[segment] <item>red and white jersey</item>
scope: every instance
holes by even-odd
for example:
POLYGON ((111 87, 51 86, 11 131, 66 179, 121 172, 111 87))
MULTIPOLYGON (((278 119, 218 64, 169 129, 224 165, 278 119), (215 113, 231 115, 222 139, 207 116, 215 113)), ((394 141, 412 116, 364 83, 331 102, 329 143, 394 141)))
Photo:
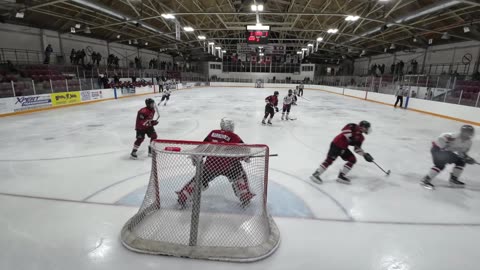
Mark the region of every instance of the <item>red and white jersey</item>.
POLYGON ((230 143, 243 143, 242 139, 236 134, 232 132, 228 131, 220 130, 214 130, 209 133, 209 134, 204 140, 204 142, 209 142, 230 143))
POLYGON ((270 104, 275 107, 278 106, 278 97, 274 95, 272 95, 265 98, 265 102, 270 104))
POLYGON ((342 129, 341 133, 334 138, 333 143, 338 147, 342 149, 347 149, 349 145, 350 146, 354 146, 354 151, 358 154, 362 155, 365 153, 364 152, 361 147, 364 140, 365 139, 362 133, 361 128, 361 127, 356 124, 350 123, 352 124, 348 124, 342 129))
POLYGON ((289 105, 293 103, 294 101, 294 95, 288 95, 284 97, 283 102, 284 105, 289 105))
MULTIPOLYGON (((207 157, 205 164, 205 168, 210 171, 221 172, 225 172, 229 170, 233 165, 234 167, 236 162, 237 164, 239 160, 238 158, 220 157, 207 157)), ((205 142, 226 143, 243 143, 243 141, 238 135, 234 133, 229 131, 219 130, 212 130, 209 134, 204 140, 205 142)))
POLYGON ((136 130, 146 130, 152 127, 150 121, 153 120, 155 113, 155 109, 151 109, 147 107, 144 107, 138 111, 136 121, 136 130))
POLYGON ((470 139, 464 140, 461 139, 459 133, 442 133, 433 143, 433 145, 443 150, 455 152, 459 154, 466 154, 470 149, 472 145, 472 141, 470 139))

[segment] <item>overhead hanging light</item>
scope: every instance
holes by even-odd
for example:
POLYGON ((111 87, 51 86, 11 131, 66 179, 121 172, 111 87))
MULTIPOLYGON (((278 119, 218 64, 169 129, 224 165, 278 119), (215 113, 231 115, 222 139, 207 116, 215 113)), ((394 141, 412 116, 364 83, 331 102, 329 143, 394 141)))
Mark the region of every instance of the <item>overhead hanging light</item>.
POLYGON ((18 18, 23 19, 25 14, 23 11, 19 11, 18 13, 17 11, 15 17, 18 18))
POLYGON ((208 45, 214 45, 214 42, 208 42, 208 45))
POLYGON ((391 51, 392 50, 396 49, 396 46, 393 42, 390 47, 391 51))
POLYGON ((116 38, 119 39, 120 39, 121 35, 117 35, 116 38))
POLYGON ((145 42, 145 46, 146 46, 150 43, 147 42, 145 42))
POLYGON ((307 44, 308 47, 313 47, 313 44, 309 43, 311 44, 307 44))
POLYGON ((307 51, 309 49, 305 48, 300 49, 303 51, 307 51))
POLYGON ((441 39, 445 40, 449 40, 450 38, 450 36, 448 32, 444 32, 444 33, 441 38, 441 39))
POLYGON ((75 28, 78 29, 82 28, 81 27, 81 25, 82 24, 79 23, 75 24, 75 28))
POLYGON ((132 43, 132 41, 130 40, 128 40, 128 44, 131 45, 132 43))
POLYGON ((323 41, 323 37, 318 37, 316 40, 319 42, 323 41))
POLYGON ((297 51, 297 54, 303 54, 303 52, 301 51, 297 51))
POLYGON ((162 17, 166 19, 173 19, 176 17, 174 15, 170 14, 161 14, 162 17))
POLYGON ((205 36, 201 35, 197 37, 199 38, 197 39, 201 40, 205 40, 207 38, 205 36))
POLYGON ((350 16, 352 15, 348 16, 345 18, 345 21, 350 21, 354 22, 358 20, 360 17, 358 16, 350 16))
POLYGON ((464 33, 469 33, 471 31, 469 27, 468 26, 464 26, 463 31, 464 29, 464 33))
POLYGON ((195 30, 191 27, 189 26, 185 26, 187 27, 184 27, 184 30, 187 32, 191 32, 195 30))
POLYGON ((83 31, 87 34, 90 34, 91 32, 91 30, 89 26, 86 26, 85 31, 83 31))
POLYGON ((76 31, 75 27, 71 27, 70 29, 71 33, 76 33, 76 31))
POLYGON ((224 53, 228 52, 225 50, 220 51, 223 53, 224 53))
POLYGON ((332 29, 328 29, 327 32, 327 33, 334 34, 338 32, 338 29, 336 28, 332 29))

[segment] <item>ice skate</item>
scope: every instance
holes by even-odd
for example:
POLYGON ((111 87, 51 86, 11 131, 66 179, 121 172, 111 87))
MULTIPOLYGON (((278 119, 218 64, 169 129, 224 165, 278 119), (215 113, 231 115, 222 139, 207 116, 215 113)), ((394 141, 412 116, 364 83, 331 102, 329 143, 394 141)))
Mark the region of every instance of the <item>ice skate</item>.
POLYGON ((265 118, 264 121, 263 119, 261 123, 264 125, 266 125, 265 118))
POLYGON ((434 189, 434 185, 431 182, 431 178, 429 176, 425 176, 422 180, 420 184, 425 188, 432 190, 434 189))
POLYGON ((267 124, 269 125, 273 125, 272 124, 271 120, 268 120, 267 124))
MULTIPOLYGON (((285 118, 283 114, 282 115, 281 120, 286 120, 283 118, 285 118)), ((287 119, 288 121, 288 116, 287 119)))
POLYGON ((351 183, 350 179, 345 176, 345 174, 341 173, 340 173, 336 181, 340 183, 346 184, 350 185, 348 184, 352 184, 351 183))
POLYGON ((323 183, 323 181, 320 177, 320 173, 317 171, 315 171, 310 177, 311 180, 316 183, 321 184, 323 183))
POLYGON ((458 180, 458 178, 452 175, 451 176, 449 181, 450 185, 451 186, 455 188, 464 188, 465 184, 465 183, 458 180))
POLYGON ((137 150, 133 149, 135 150, 132 150, 131 155, 130 154, 131 159, 137 159, 138 158, 137 154, 137 150))

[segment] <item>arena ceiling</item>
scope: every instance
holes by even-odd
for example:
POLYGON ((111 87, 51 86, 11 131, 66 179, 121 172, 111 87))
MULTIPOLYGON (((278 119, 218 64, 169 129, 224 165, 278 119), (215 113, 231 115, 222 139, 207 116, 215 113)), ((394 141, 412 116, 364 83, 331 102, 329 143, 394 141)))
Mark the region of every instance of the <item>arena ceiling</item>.
POLYGON ((292 0, 119 0, 0 0, 1 20, 11 23, 29 25, 69 33, 74 24, 81 24, 81 28, 76 30, 76 34, 94 37, 113 42, 120 42, 154 50, 188 53, 204 46, 204 41, 197 39, 201 35, 229 52, 236 52, 237 43, 245 43, 246 25, 256 24, 258 19, 261 24, 271 26, 270 43, 286 44, 288 51, 296 51, 322 37, 318 50, 311 58, 337 58, 341 56, 357 57, 401 50, 413 50, 426 47, 432 38, 434 45, 464 41, 480 41, 480 1, 474 0, 292 0), (263 4, 264 10, 258 13, 251 10, 251 4, 263 4), (359 16, 358 20, 353 22, 344 20, 349 15, 359 16), (181 40, 176 39, 176 24, 181 28, 181 40), (333 27, 339 31, 335 35, 326 32, 333 27), (185 25, 194 28, 193 32, 184 32, 185 25), (174 19, 164 18, 162 14, 174 14, 174 19), (24 18, 15 18, 18 12, 24 12, 24 18))

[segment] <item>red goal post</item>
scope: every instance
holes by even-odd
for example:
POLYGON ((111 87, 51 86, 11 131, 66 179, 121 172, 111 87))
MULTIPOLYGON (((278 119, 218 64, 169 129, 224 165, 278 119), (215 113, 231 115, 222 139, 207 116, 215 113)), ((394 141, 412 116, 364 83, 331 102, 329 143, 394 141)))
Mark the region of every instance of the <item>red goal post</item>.
POLYGON ((234 261, 253 261, 263 259, 275 251, 280 241, 280 234, 274 220, 268 212, 267 201, 269 151, 267 145, 211 143, 192 141, 166 140, 155 140, 152 144, 152 170, 149 183, 142 205, 139 210, 124 226, 121 233, 122 243, 128 248, 137 252, 204 259, 234 261), (185 204, 179 204, 182 191, 188 190, 192 195, 185 204), (243 195, 248 192, 254 195, 246 204, 243 195))

